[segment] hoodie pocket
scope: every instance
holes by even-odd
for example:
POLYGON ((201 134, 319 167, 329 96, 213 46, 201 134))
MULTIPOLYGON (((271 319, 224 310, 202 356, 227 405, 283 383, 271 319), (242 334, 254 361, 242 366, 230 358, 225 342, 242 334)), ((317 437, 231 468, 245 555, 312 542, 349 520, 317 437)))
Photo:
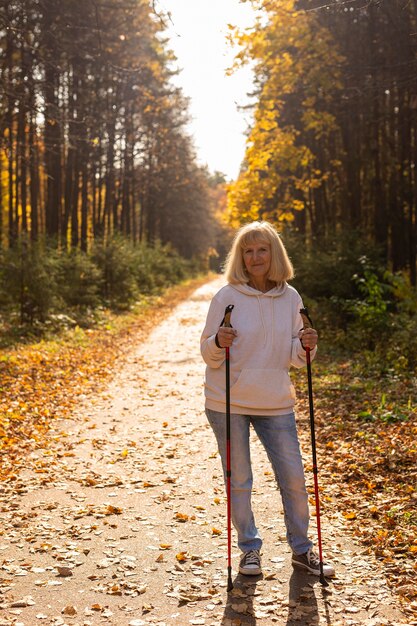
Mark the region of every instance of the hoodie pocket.
POLYGON ((261 410, 263 409, 268 410, 279 409, 293 406, 295 399, 295 389, 291 382, 289 374, 287 370, 267 369, 243 369, 240 374, 238 379, 235 384, 231 386, 231 404, 238 407, 261 410))

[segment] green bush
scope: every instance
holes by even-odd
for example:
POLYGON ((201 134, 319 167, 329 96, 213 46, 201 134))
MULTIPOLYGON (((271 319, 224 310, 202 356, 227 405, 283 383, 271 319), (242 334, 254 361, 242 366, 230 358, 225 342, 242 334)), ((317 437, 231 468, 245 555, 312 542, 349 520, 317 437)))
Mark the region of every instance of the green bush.
POLYGON ((365 262, 368 267, 379 266, 379 248, 369 246, 356 234, 333 239, 315 238, 307 249, 301 237, 298 233, 285 232, 283 239, 295 268, 295 276, 293 283, 305 301, 310 307, 318 328, 332 330, 346 330, 351 318, 351 310, 346 303, 360 297, 359 283, 355 281, 354 276, 362 276, 365 262))
POLYGON ((154 260, 153 267, 154 279, 156 286, 160 289, 177 283, 184 279, 189 272, 187 272, 187 261, 181 258, 175 250, 174 251, 170 245, 161 246, 158 242, 153 250, 154 254, 154 260))
POLYGON ((155 293, 156 287, 153 262, 155 254, 152 248, 146 244, 142 243, 135 248, 134 257, 134 261, 132 269, 133 275, 140 293, 144 295, 149 295, 155 293))
POLYGON ((60 296, 68 307, 79 309, 93 309, 100 306, 101 302, 99 294, 99 291, 102 280, 102 276, 99 268, 86 253, 74 250, 68 253, 65 252, 60 255, 57 270, 57 277, 56 281, 60 296))
POLYGON ((417 370, 417 334, 416 293, 404 276, 386 271, 381 277, 366 271, 361 281, 362 300, 358 300, 351 303, 353 320, 349 327, 349 336, 352 340, 352 345, 363 354, 365 366, 375 369, 382 373, 408 374, 417 370))
POLYGON ((158 241, 153 247, 146 244, 141 244, 134 249, 134 264, 132 268, 140 293, 145 294, 151 294, 158 293, 163 289, 169 286, 177 283, 189 276, 195 275, 199 270, 199 265, 183 258, 169 245, 163 245, 158 241))
POLYGON ((318 300, 334 298, 343 300, 351 298, 357 291, 351 279, 355 275, 361 275, 364 267, 364 260, 369 267, 377 267, 381 264, 379 249, 362 240, 358 234, 353 233, 348 236, 330 239, 324 238, 315 238, 307 249, 302 238, 298 233, 285 232, 283 236, 283 240, 287 248, 295 269, 295 275, 294 284, 303 296, 305 295, 314 300, 318 300))
POLYGON ((336 348, 359 354, 358 363, 363 369, 370 368, 381 373, 409 374, 417 370, 417 295, 405 275, 391 273, 381 263, 378 247, 373 247, 356 234, 329 242, 325 240, 316 240, 307 250, 297 233, 285 233, 284 240, 295 268, 296 276, 293 283, 302 296, 305 303, 310 307, 313 320, 321 336, 336 348))
POLYGON ((395 304, 390 274, 371 266, 368 258, 363 256, 360 260, 362 266, 360 272, 355 274, 351 277, 352 289, 351 297, 339 302, 339 309, 345 317, 345 328, 349 329, 352 345, 371 350, 375 349, 379 337, 388 333, 390 322, 390 312, 395 304))
POLYGON ((14 248, 0 251, 0 324, 4 334, 14 339, 35 333, 52 332, 75 325, 90 326, 101 316, 103 307, 121 310, 128 308, 142 295, 158 294, 165 288, 197 273, 201 268, 200 264, 183 259, 172 247, 158 243, 153 246, 144 243, 134 246, 130 241, 117 236, 106 242, 97 243, 90 254, 75 250, 69 252, 57 248, 56 244, 48 246, 45 242, 33 243, 22 238, 14 248))
POLYGON ((113 237, 111 240, 95 245, 92 254, 92 260, 98 268, 101 275, 101 279, 99 285, 99 293, 106 306, 116 309, 127 309, 137 298, 139 293, 133 270, 134 264, 134 248, 129 242, 120 237, 113 237))
POLYGON ((2 303, 2 308, 8 311, 19 315, 20 323, 32 325, 36 322, 44 322, 52 310, 60 306, 62 302, 56 284, 57 256, 51 250, 47 255, 43 250, 41 244, 29 245, 24 239, 15 247, 3 252, 3 264, 1 276, 1 291, 6 295, 2 303))

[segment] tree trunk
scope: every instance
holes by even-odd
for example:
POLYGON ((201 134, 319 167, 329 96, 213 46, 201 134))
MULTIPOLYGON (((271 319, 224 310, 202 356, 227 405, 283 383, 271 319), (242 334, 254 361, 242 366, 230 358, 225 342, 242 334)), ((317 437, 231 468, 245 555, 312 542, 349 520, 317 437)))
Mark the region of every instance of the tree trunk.
POLYGON ((38 205, 40 184, 39 186, 39 163, 37 141, 36 132, 35 117, 36 113, 32 110, 30 118, 29 137, 29 147, 30 159, 29 163, 30 171, 30 222, 31 226, 30 230, 31 240, 35 242, 38 238, 39 230, 38 205))
MULTIPOLYGON (((115 130, 114 121, 107 124, 107 139, 108 143, 106 164, 105 183, 104 217, 105 223, 107 227, 107 235, 111 235, 111 217, 115 199, 115 173, 114 168, 115 146, 114 147, 115 139, 115 130)), ((117 223, 112 226, 117 229, 117 223)))
POLYGON ((45 217, 46 236, 57 240, 59 235, 61 204, 61 179, 62 165, 61 161, 62 153, 59 102, 58 96, 59 76, 58 64, 59 54, 54 30, 60 10, 55 0, 44 0, 43 30, 45 53, 44 78, 44 115, 45 119, 44 140, 44 158, 46 182, 45 217))
POLYGON ((81 202, 81 236, 80 247, 83 252, 87 252, 88 246, 88 182, 89 178, 88 171, 88 155, 84 154, 83 156, 81 177, 82 179, 81 202))

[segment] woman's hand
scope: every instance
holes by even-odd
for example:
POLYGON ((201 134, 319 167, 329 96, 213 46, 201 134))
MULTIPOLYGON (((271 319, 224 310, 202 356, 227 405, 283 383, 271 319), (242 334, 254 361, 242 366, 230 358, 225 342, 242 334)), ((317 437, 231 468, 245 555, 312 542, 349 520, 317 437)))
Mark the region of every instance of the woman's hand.
POLYGON ((298 335, 302 344, 303 348, 308 348, 312 350, 316 347, 318 339, 318 335, 316 330, 312 328, 307 328, 300 331, 298 335))
POLYGON ((216 334, 218 345, 222 348, 230 347, 234 340, 237 335, 237 331, 233 328, 229 327, 225 327, 221 326, 216 334))

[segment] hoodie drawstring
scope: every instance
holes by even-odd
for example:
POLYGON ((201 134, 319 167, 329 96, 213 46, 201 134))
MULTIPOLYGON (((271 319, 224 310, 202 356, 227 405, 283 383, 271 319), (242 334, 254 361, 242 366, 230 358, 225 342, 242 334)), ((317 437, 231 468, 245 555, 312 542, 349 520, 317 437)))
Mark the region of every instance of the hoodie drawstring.
POLYGON ((273 346, 275 339, 275 304, 276 298, 284 295, 288 289, 288 285, 285 281, 278 284, 272 289, 266 293, 262 293, 251 287, 246 283, 231 284, 230 286, 239 292, 249 296, 257 298, 264 337, 264 346, 267 346, 268 336, 267 327, 262 308, 261 298, 270 299, 272 308, 272 312, 271 316, 272 322, 272 328, 270 332, 271 341, 273 346))
MULTIPOLYGON (((264 335, 264 346, 268 345, 267 344, 267 330, 261 300, 262 296, 256 295, 257 299, 259 308, 262 327, 264 335)), ((272 346, 274 343, 274 328, 275 324, 274 313, 275 308, 274 305, 274 298, 267 298, 270 300, 272 308, 272 335, 271 340, 272 346)))

